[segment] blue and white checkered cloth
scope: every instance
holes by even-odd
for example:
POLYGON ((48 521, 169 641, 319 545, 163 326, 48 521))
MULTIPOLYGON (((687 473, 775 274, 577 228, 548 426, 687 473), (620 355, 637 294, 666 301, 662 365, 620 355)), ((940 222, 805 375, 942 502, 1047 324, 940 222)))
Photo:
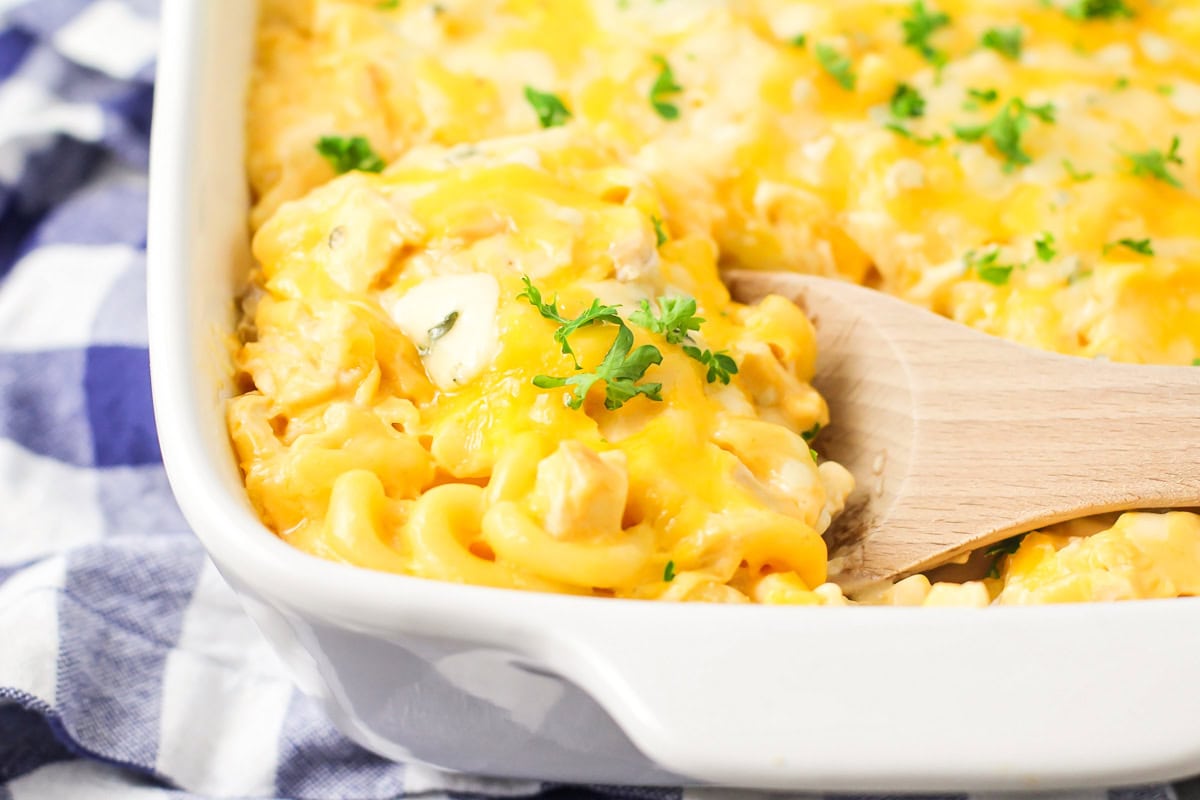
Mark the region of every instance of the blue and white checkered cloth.
MULTIPOLYGON (((420 766, 387 763, 344 739, 293 686, 207 559, 176 508, 164 476, 151 411, 144 307, 146 170, 156 37, 156 0, 0 0, 0 800, 223 797, 367 799, 437 795, 481 797, 714 798, 721 792, 590 788, 450 777, 420 766)), ((1164 787, 1118 792, 1080 792, 1072 797, 1166 800, 1177 795, 1164 787)))

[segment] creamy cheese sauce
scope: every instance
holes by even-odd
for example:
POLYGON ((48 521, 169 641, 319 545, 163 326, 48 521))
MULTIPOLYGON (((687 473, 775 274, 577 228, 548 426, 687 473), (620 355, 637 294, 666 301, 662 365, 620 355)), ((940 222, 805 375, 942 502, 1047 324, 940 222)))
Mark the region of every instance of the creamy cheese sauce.
MULTIPOLYGON (((527 588, 674 599, 839 604, 846 600, 824 580, 823 531, 851 484, 838 464, 814 462, 802 435, 829 415, 808 382, 816 355, 804 316, 778 299, 753 310, 731 304, 717 279, 717 267, 785 269, 839 276, 889 292, 991 334, 1062 353, 1140 363, 1196 364, 1200 351, 1200 6, 1184 0, 1089 3, 1076 0, 846 0, 454 0, 381 4, 373 0, 264 0, 250 110, 248 165, 261 292, 238 365, 254 388, 231 404, 230 425, 259 513, 287 540, 326 557, 430 577, 527 588), (572 318, 598 299, 663 356, 640 379, 663 387, 661 402, 643 394, 608 410, 602 383, 581 409, 567 408, 571 389, 533 387, 537 375, 573 377, 576 362, 553 337, 558 326, 521 297, 525 275, 572 318), (704 323, 685 342, 697 356, 629 320, 643 301, 693 297, 704 323), (726 351, 739 369, 728 384, 709 380, 699 356, 726 351), (332 136, 369 176, 315 146, 332 136), (620 501, 625 511, 617 531, 598 507, 620 501), (590 536, 562 542, 572 515, 590 536), (414 529, 457 531, 437 542, 414 529), (348 144, 359 136, 378 166, 348 144), (678 463, 695 477, 671 478, 678 463)), ((1115 599, 1191 595, 1200 572, 1200 517, 1179 511, 1073 523, 1011 543, 996 556, 995 577, 959 586, 913 577, 864 601, 932 605, 1115 599)), ((602 363, 618 328, 609 320, 571 334, 581 368, 602 363)))

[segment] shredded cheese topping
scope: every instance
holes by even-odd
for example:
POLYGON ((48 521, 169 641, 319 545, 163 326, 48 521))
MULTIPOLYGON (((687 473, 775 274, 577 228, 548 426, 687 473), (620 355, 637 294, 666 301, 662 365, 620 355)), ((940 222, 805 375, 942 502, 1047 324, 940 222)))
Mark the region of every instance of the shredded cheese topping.
MULTIPOLYGON (((807 320, 779 297, 748 309, 729 302, 716 267, 800 270, 862 282, 998 336, 1063 353, 1141 363, 1195 364, 1200 345, 1200 7, 1182 0, 1093 3, 1074 0, 856 0, 834 4, 809 0, 400 0, 265 0, 250 105, 248 173, 256 200, 251 219, 260 271, 238 363, 250 390, 230 402, 230 424, 252 498, 266 522, 288 541, 325 557, 408 574, 493 585, 633 597, 826 604, 845 601, 824 579, 823 531, 853 484, 839 465, 815 460, 801 434, 830 419, 808 383, 816 356, 807 320), (688 299, 703 322, 680 337, 653 321, 688 299), (595 304, 617 308, 567 330, 595 304), (561 323, 523 295, 534 286, 561 323)), ((1028 537, 997 555, 997 577, 959 586, 912 578, 866 600, 910 604, 1068 601, 1191 594, 1200 571, 1200 520, 1182 514, 1128 514, 1085 537, 1079 524, 1028 537), (1168 526, 1172 547, 1148 546, 1168 526), (1136 565, 1118 582, 1116 562, 1136 565)))

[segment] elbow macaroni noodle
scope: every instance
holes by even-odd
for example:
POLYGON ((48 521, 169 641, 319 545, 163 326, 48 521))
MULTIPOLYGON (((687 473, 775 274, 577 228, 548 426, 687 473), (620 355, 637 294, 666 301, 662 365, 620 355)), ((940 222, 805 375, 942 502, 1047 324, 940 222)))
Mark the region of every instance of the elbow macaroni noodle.
MULTIPOLYGON (((904 36, 900 20, 914 8, 883 2, 628 0, 458 0, 387 7, 372 0, 264 0, 248 133, 256 272, 244 300, 236 365, 243 391, 228 403, 229 427, 252 503, 265 523, 294 546, 326 559, 423 578, 526 590, 664 600, 820 605, 851 603, 827 579, 823 532, 841 510, 854 478, 811 451, 805 434, 832 421, 811 381, 818 355, 812 326, 795 304, 776 296, 748 308, 731 301, 718 276, 721 266, 799 269, 867 283, 994 334, 1061 352, 1139 362, 1186 363, 1200 356, 1200 233, 1200 61, 1200 12, 1185 2, 1135 3, 1133 19, 1077 20, 1052 3, 930 0, 947 18, 930 41, 949 60, 937 71, 904 36), (536 376, 573 380, 606 367, 624 330, 631 334, 626 366, 656 349, 627 382, 601 380, 580 394, 536 376), (661 299, 694 300, 701 323, 677 335, 637 321, 643 301, 659 314, 661 299), (617 310, 556 340, 561 324, 524 294, 530 285, 568 321, 597 303, 617 310), (330 146, 353 158, 352 135, 383 158, 335 176, 330 146), (1010 54, 979 43, 997 25, 1021 31, 1010 54), (1018 115, 1008 128, 985 126, 1005 114, 1018 115)), ((957 585, 914 576, 855 600, 896 605, 983 605, 1195 595, 1200 581, 1200 516, 1176 512, 1086 519, 1027 536, 986 578, 957 585)))
MULTIPOLYGON (((828 422, 826 406, 808 384, 815 361, 813 329, 792 303, 776 296, 751 308, 732 303, 719 281, 714 251, 705 241, 682 237, 658 244, 653 219, 666 213, 651 184, 609 169, 603 148, 534 137, 492 144, 467 158, 439 147, 416 151, 382 176, 350 175, 282 208, 257 233, 253 247, 261 269, 252 338, 239 353, 239 365, 256 389, 232 400, 228 416, 250 493, 264 519, 289 541, 326 558, 440 580, 581 594, 748 599, 766 574, 790 574, 799 593, 824 583, 827 552, 820 536, 853 484, 847 473, 831 461, 818 466, 800 432, 828 422), (663 360, 647 377, 662 384, 661 401, 638 397, 613 410, 592 390, 578 410, 568 407, 566 391, 534 386, 536 374, 572 374, 573 360, 551 337, 556 327, 519 294, 529 273, 572 315, 601 296, 630 314, 643 301, 668 296, 694 297, 705 319, 693 342, 732 355, 744 368, 727 383, 707 380, 705 367, 663 336, 631 323, 637 343, 658 346, 663 360), (445 332, 408 335, 388 311, 455 322, 445 332), (409 309, 405 298, 420 287, 424 310, 409 309), (435 387, 425 373, 446 375, 447 386, 435 387)), ((596 364, 612 341, 612 326, 591 325, 570 338, 580 364, 596 364)))

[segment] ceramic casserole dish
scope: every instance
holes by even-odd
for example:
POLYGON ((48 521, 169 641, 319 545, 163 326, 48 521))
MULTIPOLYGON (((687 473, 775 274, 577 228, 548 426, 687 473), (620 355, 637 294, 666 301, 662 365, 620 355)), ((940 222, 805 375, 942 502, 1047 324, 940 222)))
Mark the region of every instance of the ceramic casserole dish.
POLYGON ((1028 608, 955 609, 743 607, 576 598, 455 585, 362 570, 321 560, 286 545, 257 520, 244 492, 224 422, 235 293, 250 266, 244 160, 245 95, 254 41, 255 3, 244 0, 175 0, 164 5, 162 52, 154 122, 150 227, 149 311, 154 398, 164 460, 179 503, 212 558, 301 686, 353 740, 384 756, 495 776, 629 784, 720 784, 762 788, 875 791, 1044 789, 1167 780, 1200 771, 1200 599, 1028 608))

